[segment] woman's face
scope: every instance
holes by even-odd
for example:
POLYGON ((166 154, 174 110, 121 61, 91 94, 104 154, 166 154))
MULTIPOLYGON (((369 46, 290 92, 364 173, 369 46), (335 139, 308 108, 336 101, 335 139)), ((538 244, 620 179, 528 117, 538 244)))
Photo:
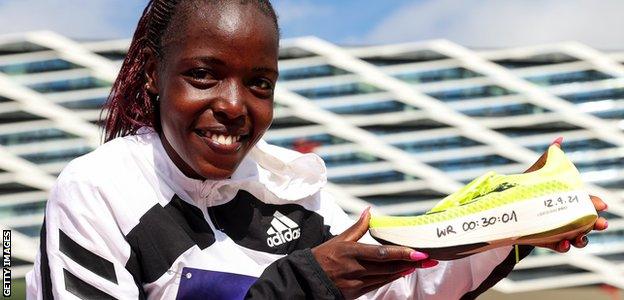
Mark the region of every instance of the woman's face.
POLYGON ((174 18, 169 26, 177 26, 167 41, 163 41, 163 54, 159 62, 155 57, 148 62, 147 71, 151 89, 160 96, 160 118, 162 129, 161 139, 168 154, 185 175, 198 179, 222 179, 230 177, 244 157, 269 127, 272 121, 273 91, 277 78, 278 38, 273 20, 253 4, 245 5, 233 1, 218 5, 202 4, 202 9, 192 10, 183 17, 174 18))

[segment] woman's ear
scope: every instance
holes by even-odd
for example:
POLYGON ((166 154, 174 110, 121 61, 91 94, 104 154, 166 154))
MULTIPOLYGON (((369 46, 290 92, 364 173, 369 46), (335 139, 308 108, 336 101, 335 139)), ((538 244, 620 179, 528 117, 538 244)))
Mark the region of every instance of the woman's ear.
POLYGON ((159 91, 157 77, 158 79, 158 59, 155 54, 152 50, 148 48, 145 55, 147 57, 145 65, 145 71, 146 83, 145 85, 148 92, 153 95, 158 95, 159 91))

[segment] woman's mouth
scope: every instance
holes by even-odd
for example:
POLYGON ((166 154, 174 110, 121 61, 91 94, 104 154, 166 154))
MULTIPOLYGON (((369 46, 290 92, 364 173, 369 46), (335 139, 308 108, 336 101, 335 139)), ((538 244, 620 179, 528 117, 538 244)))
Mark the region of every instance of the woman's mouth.
POLYGON ((237 152, 242 147, 242 143, 247 135, 231 135, 226 133, 220 132, 213 132, 206 130, 198 130, 193 131, 214 151, 223 154, 231 154, 237 152))

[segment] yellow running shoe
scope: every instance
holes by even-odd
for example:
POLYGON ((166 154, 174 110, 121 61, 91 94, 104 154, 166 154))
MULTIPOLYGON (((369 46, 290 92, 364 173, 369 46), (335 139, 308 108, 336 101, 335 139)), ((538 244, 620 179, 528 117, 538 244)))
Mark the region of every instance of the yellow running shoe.
POLYGON ((551 145, 548 150, 546 161, 540 169, 528 173, 509 175, 500 175, 493 172, 488 172, 442 200, 430 211, 423 215, 406 217, 392 216, 373 216, 370 221, 370 234, 383 244, 394 244, 410 247, 429 254, 431 258, 441 260, 452 260, 497 247, 518 244, 527 244, 532 245, 555 242, 565 239, 572 239, 581 233, 590 231, 598 216, 588 193, 584 190, 579 172, 558 146, 551 145))

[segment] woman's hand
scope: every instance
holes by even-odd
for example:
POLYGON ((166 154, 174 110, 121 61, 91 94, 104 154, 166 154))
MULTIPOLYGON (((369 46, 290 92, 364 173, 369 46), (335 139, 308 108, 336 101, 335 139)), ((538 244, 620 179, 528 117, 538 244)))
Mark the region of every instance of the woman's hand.
MULTIPOLYGON (((560 253, 564 253, 570 250, 571 246, 578 248, 583 248, 588 244, 588 240, 586 234, 582 234, 571 240, 563 240, 555 243, 535 245, 535 246, 547 248, 560 253)), ((607 204, 600 198, 596 196, 590 195, 590 197, 597 212, 604 211, 608 208, 607 204)), ((534 171, 540 169, 545 164, 547 157, 547 150, 542 155, 530 168, 525 171, 525 173, 534 171)), ((607 229, 608 223, 606 219, 600 216, 595 222, 593 230, 601 231, 607 229)), ((558 138, 551 144, 561 147, 562 138, 558 138)))
POLYGON ((369 209, 366 209, 357 222, 341 234, 322 244, 312 249, 312 253, 322 268, 328 276, 341 291, 345 298, 349 299, 357 297, 415 271, 416 268, 426 268, 435 266, 438 262, 427 258, 425 254, 406 247, 362 244, 357 242, 367 231, 370 218, 369 209))
MULTIPOLYGON (((570 250, 571 246, 578 248, 584 248, 588 243, 588 239, 586 234, 582 234, 571 240, 563 240, 557 243, 534 245, 540 247, 544 247, 560 253, 564 253, 570 250)), ((607 210, 607 204, 602 201, 602 199, 596 196, 590 195, 590 197, 593 203, 595 208, 598 212, 607 210)), ((593 230, 601 231, 607 229, 608 223, 606 219, 602 217, 599 217, 594 224, 593 230)))

